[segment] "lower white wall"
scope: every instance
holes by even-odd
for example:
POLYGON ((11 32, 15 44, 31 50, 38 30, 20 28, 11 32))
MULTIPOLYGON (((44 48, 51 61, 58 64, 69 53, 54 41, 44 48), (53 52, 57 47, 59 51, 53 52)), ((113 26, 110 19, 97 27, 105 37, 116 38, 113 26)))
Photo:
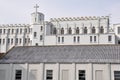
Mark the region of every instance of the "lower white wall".
POLYGON ((85 72, 86 80, 94 80, 96 79, 96 75, 95 72, 98 71, 102 71, 103 74, 101 75, 103 76, 102 80, 114 80, 114 71, 120 71, 120 64, 94 64, 90 63, 86 64, 72 63, 47 63, 43 64, 45 63, 33 64, 29 64, 25 63, 27 64, 0 64, 0 71, 3 70, 5 70, 5 80, 15 80, 15 70, 20 69, 22 70, 22 80, 31 80, 31 73, 32 69, 34 71, 36 71, 35 79, 38 80, 46 80, 46 70, 53 70, 53 80, 62 80, 63 74, 62 76, 62 71, 68 70, 67 71, 70 73, 68 74, 69 78, 67 79, 72 80, 79 80, 78 77, 79 70, 85 70, 85 72))

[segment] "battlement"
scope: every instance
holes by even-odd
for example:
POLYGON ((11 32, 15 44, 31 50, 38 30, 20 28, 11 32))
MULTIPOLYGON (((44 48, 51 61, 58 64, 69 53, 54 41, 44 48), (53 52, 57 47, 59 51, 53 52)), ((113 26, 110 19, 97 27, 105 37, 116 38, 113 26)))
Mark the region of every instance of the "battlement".
POLYGON ((31 25, 27 24, 1 24, 0 27, 29 27, 31 25))
POLYGON ((73 21, 86 20, 91 20, 104 19, 109 18, 109 16, 103 16, 99 17, 95 16, 88 16, 90 17, 85 16, 87 17, 68 17, 56 18, 51 18, 50 20, 51 22, 58 21, 73 21))

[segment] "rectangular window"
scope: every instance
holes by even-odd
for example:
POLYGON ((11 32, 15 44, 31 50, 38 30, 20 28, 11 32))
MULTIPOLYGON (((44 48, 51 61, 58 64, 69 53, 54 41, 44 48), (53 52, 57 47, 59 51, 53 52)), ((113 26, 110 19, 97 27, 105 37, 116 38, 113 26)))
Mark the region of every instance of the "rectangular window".
POLYGON ((15 80, 22 80, 22 70, 16 70, 15 73, 15 80))
POLYGON ((108 36, 108 41, 111 42, 112 40, 112 36, 108 36))
POLYGON ((22 29, 20 29, 20 34, 22 34, 22 29))
POLYGON ((53 70, 46 70, 46 80, 53 80, 53 70))
POLYGON ((69 80, 69 70, 62 70, 62 80, 69 80))
POLYGON ((3 45, 5 43, 5 39, 3 39, 3 45))
POLYGON ((0 29, 0 35, 2 33, 2 29, 0 29))
POLYGON ((12 29, 12 35, 14 33, 14 29, 12 29))
POLYGON ((95 73, 95 80, 103 80, 103 71, 101 70, 96 70, 95 73))
POLYGON ((120 71, 114 71, 114 80, 120 80, 120 71))
POLYGON ((120 34, 120 27, 118 27, 118 34, 120 34))
POLYGON ((60 37, 58 37, 58 42, 60 42, 60 37))
POLYGON ((92 42, 92 36, 90 36, 90 42, 92 42))
POLYGON ((80 37, 78 35, 77 40, 79 43, 80 41, 80 37))
POLYGON ((85 75, 85 70, 79 70, 79 75, 78 73, 79 79, 77 80, 86 80, 85 75))
POLYGON ((96 36, 94 36, 94 42, 96 42, 96 36))
POLYGON ((8 45, 10 43, 10 39, 8 37, 8 45))
POLYGON ((0 40, 0 45, 1 43, 1 38, 0 40))
POLYGON ((16 44, 18 44, 18 38, 16 38, 16 44))
POLYGON ((36 38, 37 37, 37 33, 35 31, 34 33, 34 38, 36 38))
POLYGON ((64 37, 62 37, 62 42, 64 42, 64 37))
POLYGON ((6 30, 5 28, 4 31, 4 35, 6 31, 6 30))
POLYGON ((13 39, 11 39, 11 44, 13 44, 13 39))
POLYGON ((42 37, 44 36, 40 35, 40 41, 44 38, 42 37))
POLYGON ((74 35, 73 41, 76 42, 76 37, 74 35))
POLYGON ((19 42, 21 45, 21 41, 22 41, 20 37, 19 42))

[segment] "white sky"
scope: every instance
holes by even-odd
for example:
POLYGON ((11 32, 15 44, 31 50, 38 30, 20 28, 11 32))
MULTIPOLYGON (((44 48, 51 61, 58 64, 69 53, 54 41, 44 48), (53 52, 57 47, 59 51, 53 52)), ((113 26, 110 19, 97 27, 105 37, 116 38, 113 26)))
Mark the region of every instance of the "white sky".
POLYGON ((32 7, 36 4, 38 4, 40 8, 39 7, 38 11, 44 13, 45 15, 45 20, 48 20, 48 22, 50 18, 67 17, 71 17, 88 16, 109 16, 107 15, 111 14, 111 18, 110 18, 112 23, 120 23, 120 0, 0 0, 0 24, 17 24, 26 23, 30 23, 30 14, 36 10, 32 7))

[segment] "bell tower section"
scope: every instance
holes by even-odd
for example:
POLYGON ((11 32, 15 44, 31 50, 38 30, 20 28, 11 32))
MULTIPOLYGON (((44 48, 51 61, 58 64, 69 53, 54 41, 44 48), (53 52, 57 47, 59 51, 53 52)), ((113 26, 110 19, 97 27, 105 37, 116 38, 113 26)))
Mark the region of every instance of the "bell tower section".
POLYGON ((44 45, 44 14, 37 11, 37 10, 39 7, 36 3, 36 6, 34 6, 35 10, 35 12, 31 14, 31 27, 30 25, 31 34, 30 35, 31 45, 34 46, 44 45))

